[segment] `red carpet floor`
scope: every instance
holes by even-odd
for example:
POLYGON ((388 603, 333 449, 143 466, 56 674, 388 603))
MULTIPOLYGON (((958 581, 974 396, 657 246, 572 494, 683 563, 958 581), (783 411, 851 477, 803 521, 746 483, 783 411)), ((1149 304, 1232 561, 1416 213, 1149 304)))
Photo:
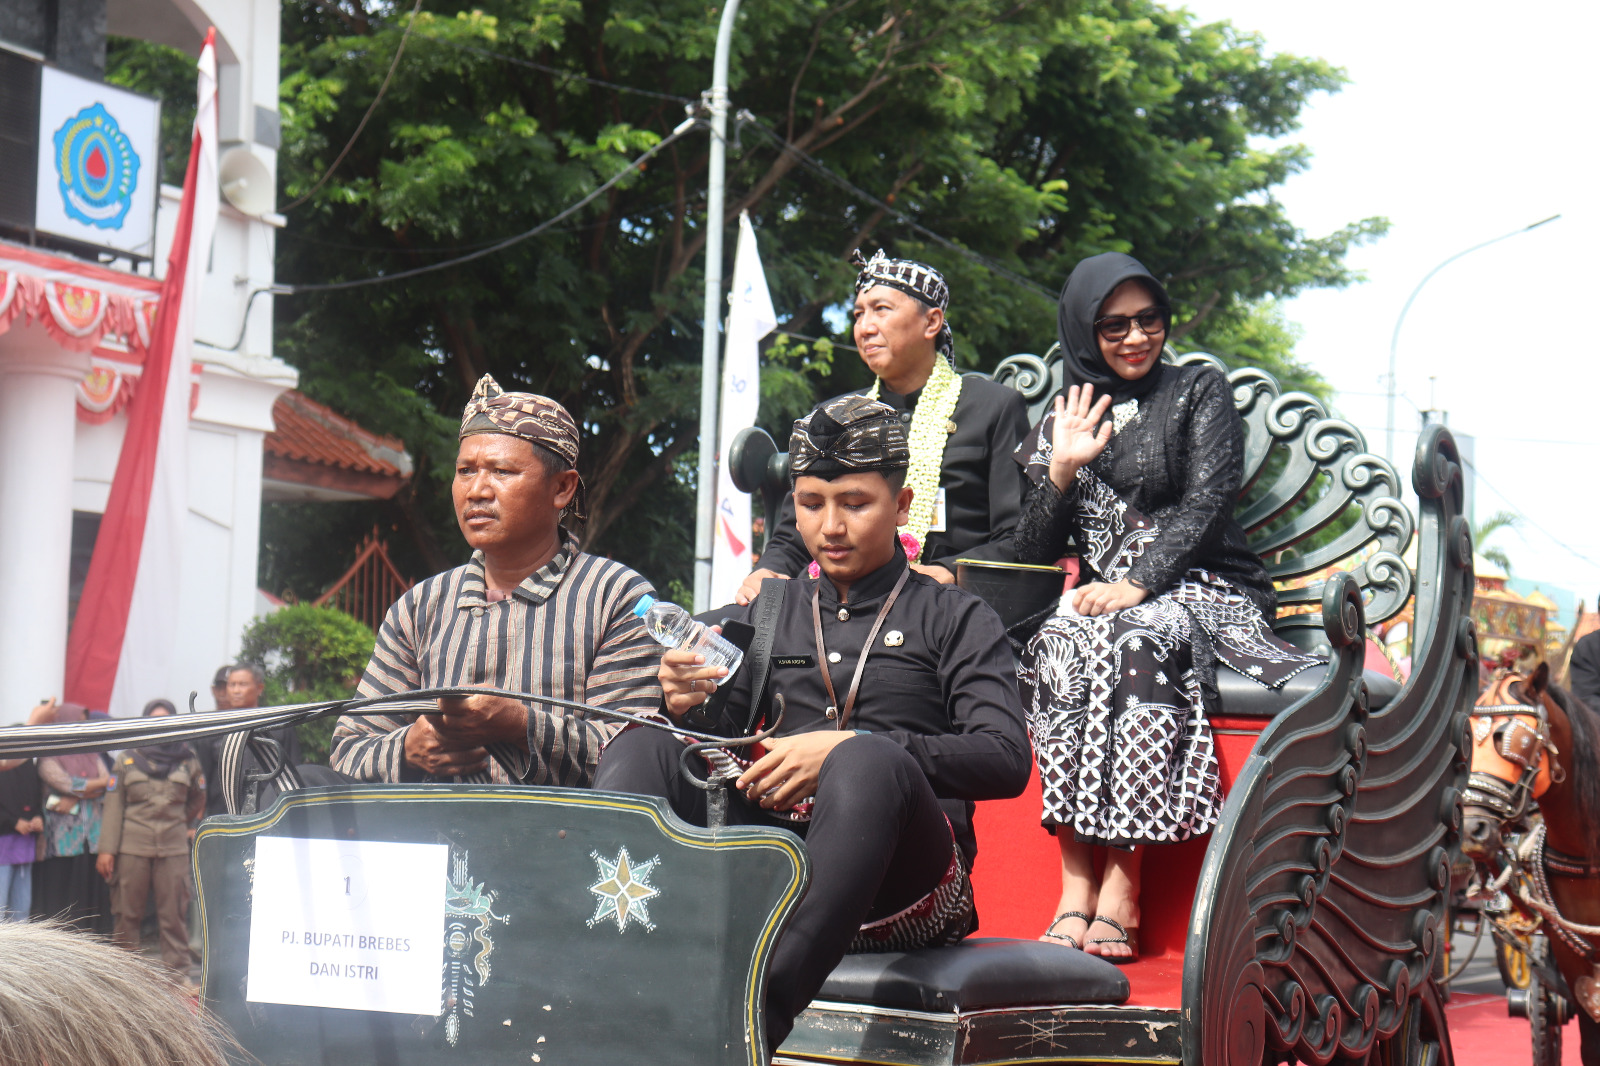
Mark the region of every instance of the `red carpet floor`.
MULTIPOLYGON (((1507 1017, 1505 997, 1479 994, 1456 994, 1446 1008, 1456 1066, 1529 1066, 1531 1055, 1529 1027, 1525 1019, 1507 1017)), ((1577 1024, 1570 1021, 1563 1032, 1562 1066, 1580 1066, 1577 1024)))

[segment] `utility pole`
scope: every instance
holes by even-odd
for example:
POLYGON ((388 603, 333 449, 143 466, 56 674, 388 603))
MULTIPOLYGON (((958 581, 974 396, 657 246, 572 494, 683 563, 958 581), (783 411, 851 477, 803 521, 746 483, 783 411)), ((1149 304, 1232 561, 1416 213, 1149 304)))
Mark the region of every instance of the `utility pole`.
POLYGON ((1448 257, 1433 268, 1424 276, 1411 293, 1402 308, 1396 322, 1391 339, 1386 395, 1387 403, 1385 457, 1394 462, 1395 411, 1397 392, 1397 344, 1403 322, 1413 303, 1424 286, 1447 265, 1473 252, 1522 233, 1530 231, 1563 217, 1557 214, 1475 245, 1448 257))
POLYGON ((710 115, 711 138, 708 173, 706 259, 704 300, 701 396, 699 428, 700 442, 697 482, 693 606, 695 614, 709 609, 710 580, 714 530, 720 372, 720 326, 723 315, 722 283, 728 87, 731 41, 740 0, 725 0, 715 48, 712 87, 701 98, 710 115))

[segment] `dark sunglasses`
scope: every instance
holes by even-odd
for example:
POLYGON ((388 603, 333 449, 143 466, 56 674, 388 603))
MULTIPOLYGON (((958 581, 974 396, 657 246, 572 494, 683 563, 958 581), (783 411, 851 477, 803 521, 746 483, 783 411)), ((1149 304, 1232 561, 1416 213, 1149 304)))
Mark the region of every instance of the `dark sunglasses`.
POLYGON ((1158 307, 1148 309, 1134 316, 1115 315, 1102 317, 1094 321, 1094 328, 1100 337, 1108 341, 1120 341, 1126 338, 1135 324, 1146 337, 1165 333, 1169 326, 1171 317, 1171 309, 1158 307))

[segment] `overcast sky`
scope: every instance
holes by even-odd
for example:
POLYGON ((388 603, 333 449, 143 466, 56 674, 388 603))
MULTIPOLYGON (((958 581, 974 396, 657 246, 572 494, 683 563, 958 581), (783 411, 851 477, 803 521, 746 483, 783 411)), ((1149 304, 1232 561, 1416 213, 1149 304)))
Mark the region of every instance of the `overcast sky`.
POLYGON ((1466 256, 1430 279, 1407 315, 1398 343, 1397 466, 1408 481, 1419 408, 1441 407, 1454 429, 1475 436, 1478 518, 1507 508, 1524 515, 1520 529, 1491 539, 1510 553, 1516 576, 1576 592, 1593 609, 1600 586, 1600 510, 1595 501, 1600 455, 1600 371, 1592 323, 1600 250, 1595 139, 1599 99, 1592 48, 1600 33, 1600 3, 1558 0, 1521 9, 1480 2, 1248 0, 1194 0, 1184 5, 1204 22, 1225 20, 1263 35, 1270 51, 1322 57, 1345 69, 1351 81, 1341 93, 1316 97, 1294 139, 1314 150, 1312 166, 1280 191, 1292 219, 1311 235, 1323 235, 1350 221, 1379 214, 1392 220, 1391 234, 1350 257, 1370 280, 1347 290, 1310 293, 1285 304, 1287 315, 1305 331, 1296 351, 1338 388, 1340 412, 1363 428, 1373 451, 1384 451, 1384 383, 1395 320, 1412 289, 1441 260, 1473 245, 1560 212, 1562 219, 1466 256))

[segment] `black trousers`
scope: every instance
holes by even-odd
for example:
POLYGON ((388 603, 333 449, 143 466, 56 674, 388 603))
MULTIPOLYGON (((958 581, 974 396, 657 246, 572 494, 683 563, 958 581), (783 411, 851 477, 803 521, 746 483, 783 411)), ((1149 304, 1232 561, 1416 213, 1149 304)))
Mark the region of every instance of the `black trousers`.
MULTIPOLYGON (((805 840, 813 871, 809 887, 776 946, 770 965, 765 1012, 768 1046, 775 1051, 843 956, 860 926, 906 909, 933 890, 948 870, 954 845, 948 823, 924 774, 904 748, 884 737, 863 733, 839 745, 828 756, 821 769, 811 822, 797 823, 776 819, 735 791, 729 795, 729 823, 790 829, 805 840)), ((706 795, 682 778, 679 766, 682 741, 658 730, 635 728, 621 734, 607 746, 594 783, 594 788, 664 797, 682 819, 696 825, 706 825, 706 795)))

